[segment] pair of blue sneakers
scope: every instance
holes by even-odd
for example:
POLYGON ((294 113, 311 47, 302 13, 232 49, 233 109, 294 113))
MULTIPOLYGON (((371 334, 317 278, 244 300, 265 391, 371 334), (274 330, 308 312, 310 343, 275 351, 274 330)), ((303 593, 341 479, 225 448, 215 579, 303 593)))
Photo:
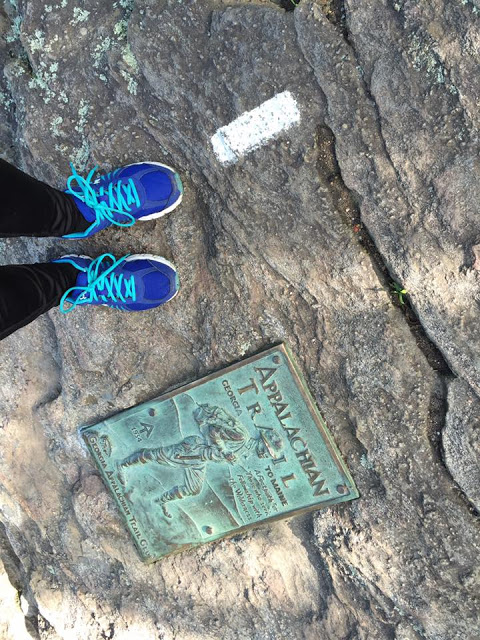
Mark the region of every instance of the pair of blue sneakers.
MULTIPOLYGON (((179 175, 170 167, 156 162, 142 162, 123 167, 100 177, 95 178, 96 167, 84 178, 78 174, 72 165, 72 174, 68 179, 66 192, 73 198, 78 209, 89 225, 85 231, 69 234, 65 238, 87 238, 112 225, 130 227, 138 220, 151 220, 162 216, 176 208, 182 200, 183 188, 179 175)), ((67 313, 80 305, 105 305, 125 311, 141 311, 154 308, 172 299, 179 291, 179 280, 175 266, 162 257, 147 254, 137 255, 127 255, 119 259, 110 254, 106 253, 94 259, 86 256, 67 255, 53 262, 61 264, 70 264, 78 270, 76 284, 64 293, 60 303, 60 311, 67 313)))

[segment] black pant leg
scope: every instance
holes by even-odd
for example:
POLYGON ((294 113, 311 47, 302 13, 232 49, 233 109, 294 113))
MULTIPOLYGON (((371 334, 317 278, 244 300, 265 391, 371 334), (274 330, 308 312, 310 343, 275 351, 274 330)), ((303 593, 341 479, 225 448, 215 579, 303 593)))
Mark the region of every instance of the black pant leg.
POLYGON ((41 263, 32 265, 22 265, 0 266, 0 340, 29 323, 59 303, 62 296, 66 290, 75 285, 78 271, 72 264, 41 263))
POLYGON ((72 196, 49 186, 30 176, 3 160, 0 160, 0 237, 29 236, 45 237, 50 236, 58 237, 71 233, 86 230, 89 225, 78 209, 72 196))

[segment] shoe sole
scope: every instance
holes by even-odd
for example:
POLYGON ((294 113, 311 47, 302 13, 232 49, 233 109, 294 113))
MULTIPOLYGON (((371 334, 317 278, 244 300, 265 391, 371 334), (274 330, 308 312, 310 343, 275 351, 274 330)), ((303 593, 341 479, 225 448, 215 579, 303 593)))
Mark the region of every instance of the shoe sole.
MULTIPOLYGON (((176 201, 171 205, 165 209, 161 211, 151 214, 137 218, 137 220, 146 221, 156 219, 165 215, 169 213, 179 206, 183 198, 183 192, 180 192, 180 194, 176 201)), ((151 164, 172 171, 175 175, 179 175, 173 168, 167 165, 161 163, 150 161, 145 161, 138 163, 133 163, 125 167, 135 166, 143 164, 151 164)))

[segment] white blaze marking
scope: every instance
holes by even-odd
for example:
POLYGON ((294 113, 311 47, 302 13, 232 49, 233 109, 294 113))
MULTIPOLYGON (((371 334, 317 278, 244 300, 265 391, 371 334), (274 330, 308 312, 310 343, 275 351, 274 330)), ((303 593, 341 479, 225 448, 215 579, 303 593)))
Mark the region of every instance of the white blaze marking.
POLYGON ((244 113, 229 124, 218 129, 211 139, 212 146, 217 157, 223 164, 230 164, 235 162, 243 155, 263 145, 280 132, 289 128, 300 121, 300 113, 295 100, 289 91, 285 91, 266 101, 254 109, 244 113))

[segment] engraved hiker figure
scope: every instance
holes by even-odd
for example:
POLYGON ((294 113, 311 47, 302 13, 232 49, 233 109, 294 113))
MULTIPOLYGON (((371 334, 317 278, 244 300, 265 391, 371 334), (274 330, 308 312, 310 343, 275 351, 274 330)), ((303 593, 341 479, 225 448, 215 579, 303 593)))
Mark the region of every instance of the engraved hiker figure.
POLYGON ((259 458, 274 457, 283 447, 281 439, 275 429, 261 429, 258 436, 252 437, 244 426, 234 417, 229 414, 222 408, 214 405, 202 404, 192 413, 201 435, 191 435, 174 444, 156 448, 142 448, 118 463, 118 476, 121 483, 126 484, 125 470, 129 467, 150 462, 183 470, 183 483, 175 485, 154 500, 162 506, 163 513, 169 518, 173 517, 166 508, 166 503, 199 494, 202 489, 208 463, 223 463, 234 464, 239 457, 248 456, 253 449, 259 458))

